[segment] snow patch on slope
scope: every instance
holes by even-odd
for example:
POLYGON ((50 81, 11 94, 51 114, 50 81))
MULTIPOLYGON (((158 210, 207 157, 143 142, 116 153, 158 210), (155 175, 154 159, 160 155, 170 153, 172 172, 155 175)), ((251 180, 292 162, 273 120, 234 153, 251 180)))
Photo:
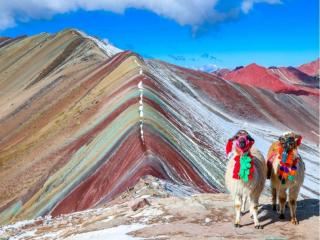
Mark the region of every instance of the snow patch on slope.
POLYGON ((111 57, 117 54, 118 53, 124 51, 110 44, 106 44, 106 43, 84 33, 84 32, 77 30, 82 36, 93 41, 108 57, 111 57))
POLYGON ((128 234, 128 233, 139 230, 145 227, 147 225, 139 224, 133 224, 129 225, 122 225, 115 227, 112 228, 95 231, 89 232, 73 235, 65 239, 68 240, 93 240, 91 239, 100 240, 110 239, 125 240, 132 240, 143 239, 141 238, 136 238, 129 235, 128 234))

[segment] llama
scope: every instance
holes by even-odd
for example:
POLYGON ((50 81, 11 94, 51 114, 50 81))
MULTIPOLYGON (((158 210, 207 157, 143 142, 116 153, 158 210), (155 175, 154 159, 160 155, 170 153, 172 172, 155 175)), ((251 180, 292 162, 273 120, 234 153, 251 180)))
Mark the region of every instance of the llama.
POLYGON ((295 225, 299 223, 296 217, 296 211, 297 203, 296 203, 300 188, 304 181, 305 167, 304 163, 301 158, 297 151, 298 146, 301 144, 302 137, 292 132, 288 132, 279 137, 279 141, 274 142, 271 146, 268 152, 267 158, 268 172, 268 176, 271 180, 272 196, 272 200, 273 210, 276 210, 277 196, 278 194, 279 208, 279 218, 284 220, 285 216, 285 206, 287 199, 287 188, 289 193, 289 205, 291 217, 291 222, 295 225))
POLYGON ((228 161, 225 177, 225 183, 227 188, 233 197, 234 201, 235 215, 235 220, 234 227, 240 227, 240 223, 241 207, 243 207, 246 200, 248 197, 250 204, 250 212, 253 216, 254 224, 256 229, 261 229, 262 227, 259 222, 258 217, 259 198, 264 187, 267 171, 266 163, 261 153, 256 149, 252 147, 254 140, 246 131, 240 129, 237 134, 228 141, 226 148, 226 152, 228 156, 229 162, 228 161), (233 147, 233 142, 235 142, 235 147, 233 147))

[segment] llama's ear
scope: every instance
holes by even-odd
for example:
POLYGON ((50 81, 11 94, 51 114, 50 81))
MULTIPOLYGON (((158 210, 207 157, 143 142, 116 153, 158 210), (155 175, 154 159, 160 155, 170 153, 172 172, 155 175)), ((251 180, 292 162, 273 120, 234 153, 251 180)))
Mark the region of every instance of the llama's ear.
POLYGON ((233 142, 233 138, 229 139, 226 145, 226 154, 228 155, 232 150, 233 142))
POLYGON ((255 141, 249 134, 248 137, 249 141, 254 143, 255 141))
POLYGON ((295 135, 296 145, 296 146, 300 146, 302 141, 302 136, 300 135, 295 135))
POLYGON ((285 141, 285 138, 282 136, 279 137, 279 142, 282 143, 286 142, 285 141))

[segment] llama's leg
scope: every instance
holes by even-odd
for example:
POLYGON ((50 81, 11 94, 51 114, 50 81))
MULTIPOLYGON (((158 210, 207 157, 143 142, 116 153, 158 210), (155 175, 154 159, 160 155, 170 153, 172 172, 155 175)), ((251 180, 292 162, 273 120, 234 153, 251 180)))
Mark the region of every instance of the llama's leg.
POLYGON ((277 197, 277 189, 274 187, 272 187, 272 207, 273 211, 276 211, 277 197))
POLYGON ((241 196, 237 195, 236 194, 234 202, 235 216, 235 221, 234 226, 236 227, 240 227, 240 218, 241 210, 242 200, 241 196))
POLYGON ((299 191, 299 187, 293 187, 295 188, 290 188, 289 193, 289 203, 291 218, 291 223, 295 225, 299 223, 296 217, 296 215, 297 199, 299 191))
POLYGON ((247 196, 244 196, 242 200, 241 213, 241 215, 244 215, 246 208, 247 196))
POLYGON ((251 209, 254 209, 250 207, 251 206, 250 201, 250 197, 247 197, 248 202, 249 202, 249 210, 250 218, 253 219, 253 210, 251 209))
POLYGON ((286 197, 286 193, 285 189, 280 189, 279 192, 279 213, 280 213, 279 217, 280 219, 284 219, 285 217, 284 212, 285 214, 285 209, 286 199, 287 195, 286 197))
POLYGON ((247 202, 249 202, 249 213, 251 218, 253 218, 253 213, 251 208, 250 207, 250 197, 246 197, 247 202))
POLYGON ((260 229, 262 229, 262 227, 259 222, 258 217, 258 205, 259 207, 258 201, 258 197, 256 197, 250 196, 250 212, 252 213, 254 222, 255 228, 260 229))

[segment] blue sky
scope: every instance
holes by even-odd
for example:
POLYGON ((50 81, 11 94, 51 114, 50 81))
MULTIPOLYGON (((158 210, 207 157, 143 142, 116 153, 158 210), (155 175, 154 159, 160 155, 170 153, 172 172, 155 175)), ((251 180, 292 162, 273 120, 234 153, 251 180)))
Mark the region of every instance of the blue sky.
MULTIPOLYGON (((107 39, 114 45, 122 49, 127 49, 137 52, 146 57, 150 57, 159 59, 183 66, 208 70, 215 66, 233 68, 240 65, 246 65, 253 62, 266 66, 296 66, 314 60, 319 57, 319 23, 318 0, 312 0, 246 0, 232 1, 202 0, 203 6, 196 6, 197 1, 193 0, 186 1, 190 6, 179 6, 179 0, 164 0, 160 5, 154 4, 137 5, 138 0, 118 0, 124 5, 118 6, 102 5, 100 0, 93 6, 84 5, 82 0, 70 0, 74 5, 65 6, 61 4, 57 7, 50 3, 42 8, 31 4, 20 6, 0 3, 0 13, 8 18, 0 17, 0 35, 12 37, 25 34, 31 35, 43 32, 54 33, 68 27, 76 28, 101 39, 107 39), (247 7, 244 2, 249 3, 247 7)), ((29 4, 27 0, 20 1, 29 4)))

